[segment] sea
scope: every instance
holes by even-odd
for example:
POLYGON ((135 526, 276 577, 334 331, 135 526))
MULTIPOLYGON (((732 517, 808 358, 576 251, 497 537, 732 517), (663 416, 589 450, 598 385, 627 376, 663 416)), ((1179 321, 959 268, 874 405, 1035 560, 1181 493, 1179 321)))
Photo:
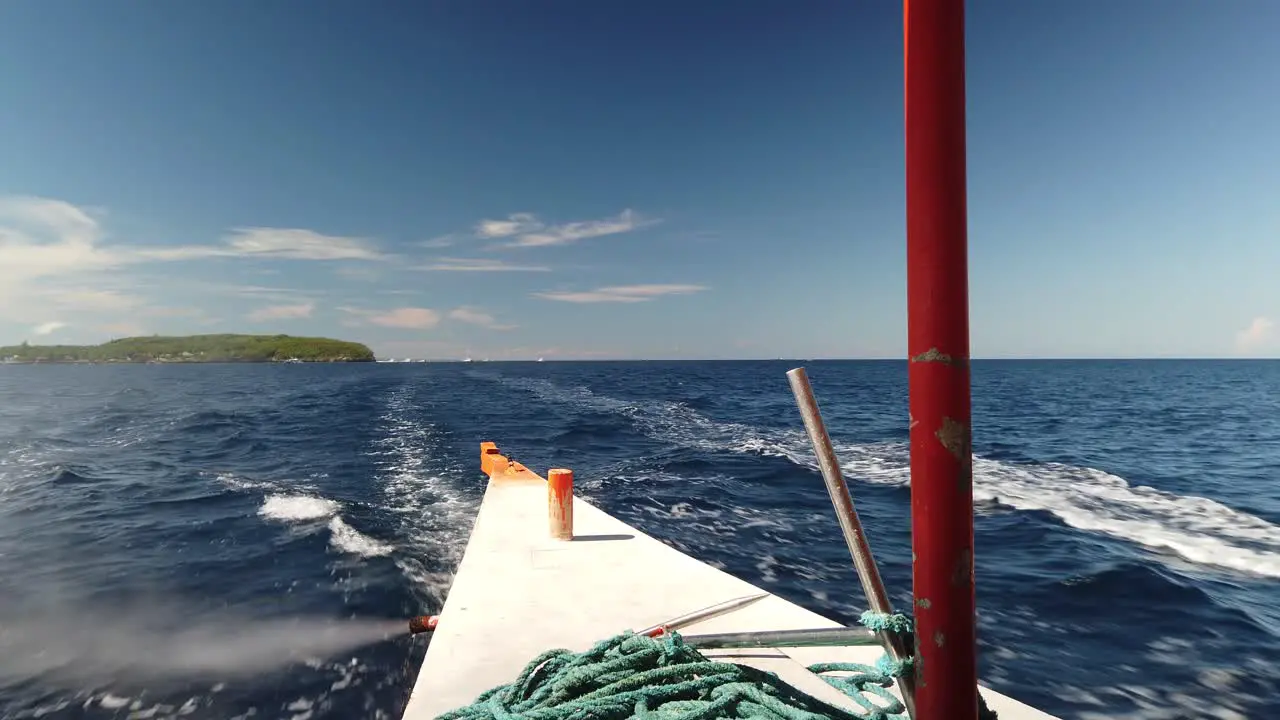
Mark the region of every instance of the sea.
MULTIPOLYGON (((690 361, 247 365, 0 365, 0 718, 396 719, 414 682, 429 638, 405 634, 405 618, 441 610, 484 491, 477 449, 488 440, 532 468, 571 467, 584 498, 683 551, 835 620, 852 624, 866 606, 784 373, 806 366, 890 593, 901 608, 911 601, 907 365, 896 361, 690 361)), ((986 685, 1062 718, 1280 718, 1280 361, 976 361, 972 364, 980 678, 986 685)))

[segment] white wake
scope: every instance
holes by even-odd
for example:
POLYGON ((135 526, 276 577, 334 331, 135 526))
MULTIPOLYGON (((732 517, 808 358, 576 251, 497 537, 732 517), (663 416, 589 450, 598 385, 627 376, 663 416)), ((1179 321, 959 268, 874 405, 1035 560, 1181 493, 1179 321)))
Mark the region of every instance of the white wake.
MULTIPOLYGON (((1203 497, 1179 495, 1144 486, 1133 486, 1121 477, 1098 469, 1054 463, 1028 464, 1009 463, 974 456, 974 499, 993 501, 1021 510, 1049 512, 1068 526, 1102 534, 1155 549, 1167 550, 1192 563, 1280 578, 1280 527, 1256 516, 1203 497)), ((712 420, 682 403, 658 401, 630 402, 597 394, 584 388, 563 388, 544 380, 502 377, 499 382, 531 392, 543 400, 629 417, 647 436, 677 445, 709 451, 728 451, 785 458, 798 465, 817 470, 816 461, 803 430, 774 430, 712 420)), ((835 440, 835 447, 848 477, 863 482, 906 486, 910 481, 908 449, 905 443, 843 443, 835 440)))

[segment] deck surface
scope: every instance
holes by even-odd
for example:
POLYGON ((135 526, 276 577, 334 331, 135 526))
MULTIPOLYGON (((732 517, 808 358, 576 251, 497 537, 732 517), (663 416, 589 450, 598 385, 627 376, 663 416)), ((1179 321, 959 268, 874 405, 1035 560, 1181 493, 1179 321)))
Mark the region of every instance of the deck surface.
MULTIPOLYGON (((620 521, 579 498, 574 498, 574 541, 554 541, 549 536, 546 483, 541 477, 497 455, 495 465, 485 462, 491 478, 464 555, 405 712, 403 720, 427 720, 471 702, 485 690, 512 681, 529 660, 551 648, 581 651, 624 630, 637 630, 710 605, 763 590, 682 553, 620 521)), ((879 647, 705 651, 707 655, 771 670, 795 686, 838 705, 858 709, 851 701, 803 668, 815 662, 847 661, 871 664, 883 653, 879 647)), ((684 634, 836 627, 836 622, 772 595, 743 609, 684 628, 684 634)), ((983 687, 982 695, 1003 720, 1053 720, 1051 716, 983 687)))

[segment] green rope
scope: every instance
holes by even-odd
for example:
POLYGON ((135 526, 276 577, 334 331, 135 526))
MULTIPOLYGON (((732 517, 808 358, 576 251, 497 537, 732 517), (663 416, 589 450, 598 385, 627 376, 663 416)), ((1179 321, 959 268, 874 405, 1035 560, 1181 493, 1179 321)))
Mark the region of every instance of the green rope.
MULTIPOLYGON (((627 632, 605 640, 581 654, 562 649, 546 651, 528 664, 514 682, 487 690, 473 704, 442 714, 436 720, 707 720, 725 718, 761 720, 905 720, 905 706, 887 689, 911 668, 911 660, 895 663, 884 657, 876 667, 852 663, 823 663, 807 668, 862 706, 863 713, 854 713, 814 697, 786 683, 774 673, 742 665, 711 660, 684 643, 679 633, 672 632, 656 639, 627 632), (878 697, 881 703, 873 703, 868 694, 878 697)), ((910 630, 910 620, 904 616, 864 613, 861 622, 872 629, 910 630)), ((983 719, 996 720, 983 703, 983 719)))

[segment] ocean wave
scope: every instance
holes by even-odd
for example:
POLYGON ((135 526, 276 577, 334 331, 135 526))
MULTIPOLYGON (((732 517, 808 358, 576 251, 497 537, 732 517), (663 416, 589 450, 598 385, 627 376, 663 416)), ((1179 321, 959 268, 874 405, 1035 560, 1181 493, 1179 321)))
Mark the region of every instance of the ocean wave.
POLYGON ((92 477, 86 469, 82 468, 79 471, 63 466, 55 469, 49 480, 53 484, 78 484, 93 483, 98 481, 92 477))
POLYGON ((288 524, 306 524, 328 519, 327 527, 330 533, 330 545, 338 551, 365 557, 376 557, 390 554, 394 550, 394 546, 369 537, 349 525, 339 514, 343 504, 333 500, 312 495, 280 495, 268 495, 257 513, 263 517, 288 524))
MULTIPOLYGON (((1095 468, 1053 463, 1020 464, 974 456, 974 500, 996 502, 1019 510, 1048 512, 1068 526, 1112 537, 1152 549, 1166 551, 1197 564, 1280 579, 1280 526, 1208 498, 1173 494, 1145 486, 1134 486, 1121 477, 1095 468)), ((610 412, 630 418, 643 433, 666 442, 710 452, 732 452, 780 457, 816 471, 818 466, 803 430, 776 430, 714 420, 686 405, 667 401, 631 402, 599 394, 583 387, 562 387, 544 379, 500 378, 499 382, 531 392, 543 400, 572 405, 591 412, 610 412)), ((845 473, 857 481, 905 486, 910 482, 909 447, 901 442, 854 443, 833 442, 845 473)))
POLYGON ((374 540, 351 527, 339 516, 334 515, 330 520, 329 527, 331 534, 331 542, 334 547, 344 552, 355 554, 365 557, 372 557, 388 555, 394 550, 394 546, 374 540))
POLYGON ((395 516, 400 526, 399 536, 407 542, 407 551, 395 559, 397 565, 431 607, 442 608, 456 568, 460 562, 479 502, 478 494, 465 492, 447 476, 462 473, 461 468, 444 465, 438 432, 433 425, 420 419, 421 411, 414 384, 405 384, 388 392, 379 421, 378 436, 368 453, 373 459, 381 489, 383 508, 395 516))
POLYGON ((286 522, 325 519, 335 515, 341 505, 335 501, 313 496, 299 495, 290 496, 284 495, 271 495, 266 498, 258 513, 265 517, 286 522))
MULTIPOLYGON (((330 620, 437 613, 447 596, 485 487, 475 458, 478 441, 494 439, 535 467, 574 466, 581 495, 661 541, 842 623, 855 622, 865 603, 778 363, 490 364, 466 366, 316 366, 302 380, 265 366, 3 368, 0 439, 0 566, 19 582, 0 604, 25 625, 43 611, 49 624, 33 633, 33 651, 7 653, 0 669, 46 654, 56 629, 69 659, 118 662, 121 650, 103 637, 175 639, 198 625, 210 633, 191 642, 197 667, 234 635, 276 651, 330 620), (133 615, 120 611, 122 597, 177 597, 172 625, 159 626, 150 602, 133 615), (299 623, 265 639, 256 621, 299 623), (97 481, 51 482, 60 468, 97 481), (98 633, 65 621, 86 614, 98 633)), ((1280 495, 1275 494, 1279 365, 1132 363, 1133 371, 1103 365, 1011 363, 975 372, 976 481, 980 666, 984 683, 1061 717, 1277 717, 1277 578, 1268 574, 1280 540, 1280 495), (1190 372, 1205 380, 1188 390, 1174 381, 1190 372), (1164 407, 1208 409, 1161 414, 1164 407)), ((181 678, 62 684, 34 674, 0 684, 0 716, 54 719, 133 717, 204 719, 398 717, 425 648, 394 620, 393 639, 245 674, 240 654, 226 661, 234 673, 200 670, 181 678)), ((905 364, 825 363, 813 373, 829 391, 823 408, 894 604, 909 607, 911 578, 905 364)), ((143 647, 142 657, 170 674, 174 660, 143 647)))

